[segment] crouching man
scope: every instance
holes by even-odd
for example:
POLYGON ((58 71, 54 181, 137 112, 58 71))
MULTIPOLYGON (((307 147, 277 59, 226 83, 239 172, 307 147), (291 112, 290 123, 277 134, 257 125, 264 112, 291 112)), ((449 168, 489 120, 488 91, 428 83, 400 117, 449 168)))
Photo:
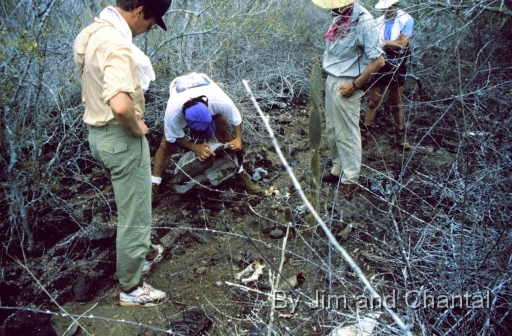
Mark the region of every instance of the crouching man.
POLYGON ((236 184, 249 193, 256 194, 261 192, 261 187, 254 183, 243 168, 242 129, 242 116, 233 102, 221 88, 206 75, 201 73, 191 73, 174 79, 170 85, 170 94, 164 118, 164 134, 154 159, 154 164, 152 175, 153 204, 158 198, 158 187, 162 180, 162 175, 169 163, 176 146, 195 153, 200 161, 205 161, 216 154, 210 148, 209 140, 215 135, 218 141, 227 145, 236 152, 240 168, 235 176, 236 184), (186 138, 185 129, 187 125, 190 130, 191 139, 186 138), (232 137, 228 124, 232 126, 234 137, 232 137))

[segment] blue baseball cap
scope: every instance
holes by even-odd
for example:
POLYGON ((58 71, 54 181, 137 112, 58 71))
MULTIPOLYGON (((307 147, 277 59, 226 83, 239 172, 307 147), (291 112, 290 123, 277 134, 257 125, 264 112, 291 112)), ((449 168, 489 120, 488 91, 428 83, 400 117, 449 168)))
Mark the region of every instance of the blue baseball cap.
POLYGON ((214 134, 216 130, 215 124, 213 120, 210 112, 208 108, 205 104, 199 102, 189 107, 184 111, 186 121, 191 131, 193 136, 201 140, 210 139, 214 134))

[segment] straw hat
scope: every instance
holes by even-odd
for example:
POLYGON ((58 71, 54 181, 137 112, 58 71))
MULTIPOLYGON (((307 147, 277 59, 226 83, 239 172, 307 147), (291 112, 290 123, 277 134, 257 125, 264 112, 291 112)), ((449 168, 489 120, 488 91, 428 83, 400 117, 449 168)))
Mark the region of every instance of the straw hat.
POLYGON ((332 9, 345 7, 355 2, 353 1, 355 0, 312 0, 313 3, 321 8, 332 9))
POLYGON ((399 0, 379 0, 379 1, 375 6, 376 9, 386 9, 393 5, 394 4, 399 2, 399 0))

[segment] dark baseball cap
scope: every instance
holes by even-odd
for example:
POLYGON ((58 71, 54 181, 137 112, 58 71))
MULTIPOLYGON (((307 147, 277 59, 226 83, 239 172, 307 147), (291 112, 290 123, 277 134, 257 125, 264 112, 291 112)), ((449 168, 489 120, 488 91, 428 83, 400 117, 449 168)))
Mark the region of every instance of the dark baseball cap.
POLYGON ((159 26, 164 30, 167 31, 167 29, 162 17, 167 11, 171 4, 172 0, 146 0, 144 8, 149 16, 155 18, 155 23, 159 26))

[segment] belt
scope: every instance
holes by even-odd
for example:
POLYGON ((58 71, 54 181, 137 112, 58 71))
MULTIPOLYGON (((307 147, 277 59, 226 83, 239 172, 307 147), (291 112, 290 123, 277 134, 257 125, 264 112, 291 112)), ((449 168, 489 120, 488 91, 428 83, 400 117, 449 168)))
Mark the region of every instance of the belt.
POLYGON ((105 125, 101 126, 100 126, 87 125, 87 127, 90 131, 91 129, 104 131, 115 130, 119 130, 124 128, 119 124, 117 122, 115 123, 109 123, 105 125))

